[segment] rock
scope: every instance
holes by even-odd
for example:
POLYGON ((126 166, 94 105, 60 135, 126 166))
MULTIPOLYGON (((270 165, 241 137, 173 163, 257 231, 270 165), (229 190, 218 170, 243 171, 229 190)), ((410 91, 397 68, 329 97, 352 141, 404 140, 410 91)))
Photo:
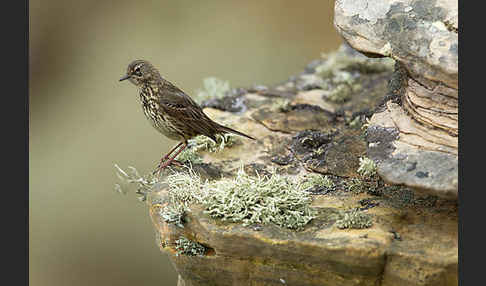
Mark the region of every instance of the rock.
POLYGON ((393 141, 368 141, 368 155, 377 162, 379 174, 389 183, 406 185, 415 189, 450 198, 457 198, 458 186, 457 159, 458 147, 458 56, 457 1, 449 0, 394 0, 388 1, 372 0, 336 0, 334 23, 338 31, 353 48, 367 55, 393 58, 397 63, 395 73, 390 83, 390 90, 399 100, 390 101, 374 114, 369 123, 370 136, 376 136, 373 132, 385 129, 394 129, 398 134, 393 141), (421 169, 406 171, 417 161, 421 169), (387 157, 381 152, 383 144, 387 146, 387 157))
POLYGON ((167 189, 158 188, 151 194, 150 213, 158 234, 161 238, 160 249, 168 254, 180 276, 179 285, 282 285, 282 280, 289 285, 457 285, 457 204, 453 201, 433 200, 432 205, 422 203, 424 198, 407 197, 405 201, 400 190, 397 196, 378 197, 374 206, 364 212, 371 217, 372 226, 359 229, 341 229, 338 220, 343 218, 342 210, 355 207, 368 195, 357 195, 344 191, 330 195, 316 195, 312 206, 320 210, 318 217, 302 230, 297 232, 272 225, 249 226, 221 221, 208 216, 200 205, 192 205, 186 215, 183 228, 164 222, 159 211, 161 201, 167 201, 167 189), (204 246, 207 250, 204 256, 179 255, 173 247, 175 240, 182 236, 187 237, 204 246))
POLYGON ((162 181, 153 185, 144 195, 156 233, 157 243, 163 253, 167 253, 179 275, 179 285, 457 285, 458 246, 457 229, 457 201, 416 192, 402 185, 389 185, 384 181, 397 181, 418 187, 425 185, 430 189, 444 189, 443 182, 452 179, 458 165, 449 165, 451 152, 436 152, 448 140, 427 141, 432 151, 422 150, 413 154, 398 141, 407 139, 389 119, 402 114, 388 114, 400 107, 398 98, 392 95, 383 100, 388 91, 387 83, 393 74, 393 67, 387 59, 369 59, 344 45, 338 51, 313 62, 304 72, 275 87, 248 89, 239 95, 248 108, 237 113, 217 108, 205 108, 206 114, 214 120, 257 138, 254 142, 243 138, 218 152, 200 151, 201 160, 196 163, 164 171, 162 181), (379 176, 373 175, 372 160, 369 177, 357 171, 367 152, 377 163, 379 176), (322 86, 300 91, 294 84, 311 75, 321 78, 322 86), (345 100, 330 99, 330 94, 336 86, 349 86, 345 100), (262 195, 256 186, 289 192, 282 195, 262 195), (371 125, 365 130, 366 119, 376 110, 371 125), (238 181, 240 175, 248 176, 248 181, 238 181))

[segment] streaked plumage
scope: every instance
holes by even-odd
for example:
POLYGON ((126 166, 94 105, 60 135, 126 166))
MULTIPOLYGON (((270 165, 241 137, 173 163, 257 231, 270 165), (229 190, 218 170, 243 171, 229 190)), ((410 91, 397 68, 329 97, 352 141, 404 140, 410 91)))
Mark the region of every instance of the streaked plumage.
POLYGON ((163 157, 159 166, 159 171, 169 165, 174 159, 187 145, 187 140, 199 135, 204 135, 216 141, 216 134, 233 133, 254 140, 252 137, 230 128, 220 125, 209 118, 195 101, 181 90, 168 81, 161 77, 159 72, 153 65, 146 61, 142 60, 136 60, 129 64, 126 75, 119 80, 121 81, 127 79, 139 88, 139 96, 143 111, 146 117, 154 128, 167 137, 181 142, 166 155, 163 157), (183 146, 172 157, 168 157, 181 145, 183 146), (164 164, 161 163, 166 160, 164 164))

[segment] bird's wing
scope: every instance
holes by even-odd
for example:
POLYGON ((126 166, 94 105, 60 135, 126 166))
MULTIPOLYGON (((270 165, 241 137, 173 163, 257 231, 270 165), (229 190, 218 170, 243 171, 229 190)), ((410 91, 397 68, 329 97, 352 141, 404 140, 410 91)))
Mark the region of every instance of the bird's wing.
POLYGON ((212 121, 202 110, 198 104, 190 97, 181 90, 172 85, 172 86, 164 88, 159 100, 159 103, 168 120, 171 120, 171 123, 176 126, 181 130, 185 130, 186 135, 194 136, 201 134, 205 135, 215 140, 214 136, 217 131, 217 124, 212 121))

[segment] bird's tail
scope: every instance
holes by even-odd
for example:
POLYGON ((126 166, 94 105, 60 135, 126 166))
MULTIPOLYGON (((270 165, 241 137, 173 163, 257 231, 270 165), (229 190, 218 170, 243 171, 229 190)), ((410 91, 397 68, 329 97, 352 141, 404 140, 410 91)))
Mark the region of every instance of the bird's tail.
POLYGON ((249 139, 256 140, 256 139, 250 136, 238 131, 228 127, 221 125, 218 124, 218 130, 221 132, 231 133, 239 135, 245 137, 249 139))

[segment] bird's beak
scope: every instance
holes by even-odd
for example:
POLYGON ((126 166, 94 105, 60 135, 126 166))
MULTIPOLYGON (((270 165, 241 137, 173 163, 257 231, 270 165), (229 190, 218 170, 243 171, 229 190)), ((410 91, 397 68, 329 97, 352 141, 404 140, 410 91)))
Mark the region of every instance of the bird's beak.
POLYGON ((122 81, 127 79, 130 78, 130 75, 125 75, 121 78, 120 79, 119 81, 122 81))

